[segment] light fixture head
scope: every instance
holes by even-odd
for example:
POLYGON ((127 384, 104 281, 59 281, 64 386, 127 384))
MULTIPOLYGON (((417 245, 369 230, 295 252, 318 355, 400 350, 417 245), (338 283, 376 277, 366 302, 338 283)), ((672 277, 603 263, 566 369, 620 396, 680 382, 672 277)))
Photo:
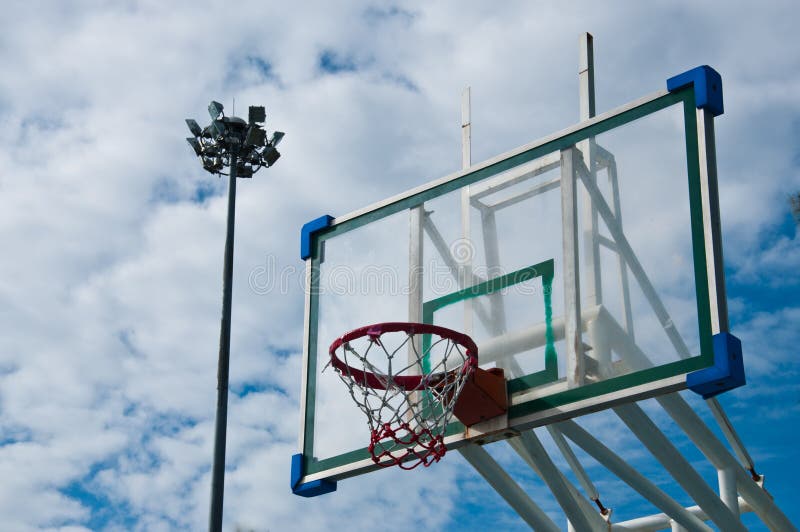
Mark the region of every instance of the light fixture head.
POLYGON ((224 108, 222 104, 213 100, 208 106, 208 110, 212 120, 216 120, 222 113, 224 108))
POLYGON ((269 145, 273 147, 277 147, 277 146, 285 135, 285 133, 280 131, 275 131, 272 136, 269 142, 269 145))
POLYGON ((255 124, 251 124, 250 128, 248 129, 246 137, 244 142, 245 146, 264 146, 266 141, 266 131, 255 124))
POLYGON ((223 121, 214 119, 210 125, 212 136, 224 136, 226 132, 226 127, 223 121))
POLYGON ((214 174, 216 171, 215 166, 214 159, 207 157, 203 157, 202 160, 203 164, 203 168, 210 173, 214 174))
POLYGON ((185 119, 186 123, 189 129, 194 136, 197 137, 201 136, 203 132, 202 128, 198 124, 195 120, 191 119, 185 119))
POLYGON ((280 153, 273 146, 269 146, 265 148, 262 154, 262 158, 268 167, 272 166, 278 159, 280 157, 280 153))
POLYGON ((200 156, 202 152, 202 149, 198 140, 194 137, 190 137, 186 138, 187 141, 194 150, 197 156, 200 156))
POLYGON ((262 123, 266 120, 265 109, 263 106, 250 106, 249 109, 248 120, 251 124, 256 123, 262 123))
POLYGON ((236 177, 245 178, 252 178, 254 172, 252 166, 242 164, 238 164, 236 170, 236 177))

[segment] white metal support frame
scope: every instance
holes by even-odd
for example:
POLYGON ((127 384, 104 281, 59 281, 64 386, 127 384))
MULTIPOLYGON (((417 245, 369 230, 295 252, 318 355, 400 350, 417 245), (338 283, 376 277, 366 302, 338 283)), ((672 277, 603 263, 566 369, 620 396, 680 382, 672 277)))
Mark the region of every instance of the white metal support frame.
MULTIPOLYGON (((468 86, 462 94, 461 119, 462 139, 462 169, 465 170, 471 167, 471 90, 468 86)), ((471 240, 470 213, 470 186, 465 186, 461 194, 461 220, 463 244, 467 250, 474 250, 474 245, 471 240)), ((461 286, 469 286, 472 278, 472 264, 473 258, 468 252, 461 266, 462 271, 461 286)), ((472 320, 473 316, 472 309, 473 301, 469 299, 464 301, 464 332, 468 335, 472 334, 473 328, 472 320)))
MULTIPOLYGON (((743 512, 755 512, 771 530, 797 530, 762 487, 749 454, 716 398, 706 401, 736 456, 732 455, 680 395, 672 393, 658 397, 657 401, 717 470, 719 493, 715 492, 636 403, 613 407, 616 414, 698 505, 685 508, 571 419, 546 426, 553 440, 586 494, 586 498, 557 467, 532 429, 506 441, 544 481, 567 516, 569 530, 649 531, 669 528, 675 531, 709 531, 708 519, 725 531, 745 530, 738 516, 743 512), (588 500, 599 501, 597 489, 570 446, 565 436, 663 512, 619 523, 611 523, 608 513, 603 517, 588 500)), ((585 328, 593 357, 607 357, 612 348, 625 354, 639 370, 652 364, 636 345, 628 282, 629 269, 650 304, 679 355, 686 357, 690 352, 622 231, 619 187, 615 157, 589 138, 574 148, 563 149, 558 160, 541 161, 527 173, 466 189, 461 196, 463 237, 469 239, 471 207, 480 209, 488 267, 499 263, 493 211, 543 191, 560 188, 562 214, 563 280, 565 291, 564 317, 554 323, 556 335, 564 339, 567 347, 567 386, 581 385, 588 378, 582 336, 585 328), (599 252, 601 245, 618 255, 624 325, 614 325, 614 334, 623 339, 608 343, 601 321, 608 313, 602 306, 601 266, 599 252), (513 185, 558 164, 562 176, 492 206, 480 201, 488 193, 513 185), (597 168, 606 169, 612 198, 606 199, 597 185, 597 168), (600 219, 606 225, 611 239, 598 234, 600 219), (583 205, 578 205, 579 182, 584 186, 583 205), (586 271, 585 286, 581 287, 581 263, 586 271)), ((722 255, 712 114, 700 109, 697 114, 703 218, 713 333, 728 331, 728 323, 722 255)), ((559 528, 488 453, 475 443, 466 443, 457 450, 533 529, 551 531, 559 528)), ((592 36, 582 34, 579 75, 581 120, 590 120, 595 114, 593 49, 592 36)), ((412 246, 419 245, 419 254, 411 254, 411 265, 421 261, 422 233, 427 232, 444 258, 449 259, 445 243, 421 208, 411 213, 412 246)), ((471 145, 470 92, 467 88, 462 96, 462 168, 469 168, 471 145)), ((503 310, 490 301, 487 307, 465 309, 465 330, 471 332, 473 309, 481 320, 491 320, 503 327, 503 310)), ((459 283, 462 287, 474 281, 471 263, 449 265, 452 271, 459 267, 459 283)), ((524 331, 519 340, 527 345, 542 331, 524 331)), ((414 317, 422 296, 410 299, 410 315, 414 317)), ((493 353, 490 342, 480 350, 490 360, 493 353)), ((515 340, 507 339, 509 349, 515 340)))
POLYGON ((581 328, 581 299, 579 253, 577 198, 577 172, 575 166, 575 149, 569 148, 561 151, 561 195, 563 268, 565 332, 567 363, 567 383, 570 388, 584 385, 585 364, 581 328))
POLYGON ((469 444, 459 450, 461 454, 509 504, 520 516, 523 520, 535 530, 549 532, 559 532, 559 528, 507 473, 480 445, 469 444))
POLYGON ((730 469, 734 471, 738 491, 751 508, 764 522, 771 530, 784 531, 793 531, 797 529, 775 503, 772 498, 763 488, 747 475, 741 466, 682 397, 676 394, 669 394, 657 399, 659 403, 713 465, 718 470, 730 469))
POLYGON ((601 464, 667 515, 682 524, 687 530, 701 532, 710 532, 711 528, 689 512, 678 503, 626 462, 575 422, 570 420, 556 424, 555 428, 561 432, 601 464))
MULTIPOLYGON (((591 523, 595 527, 605 530, 609 527, 603 518, 597 513, 595 507, 584 498, 577 489, 567 478, 564 474, 557 470, 558 475, 562 480, 567 489, 571 495, 577 502, 582 512, 591 523)), ((531 468, 540 478, 544 479, 544 475, 536 460, 523 442, 523 435, 528 433, 523 433, 518 437, 514 437, 507 440, 509 444, 531 468)))
POLYGON ((738 513, 735 517, 718 496, 642 410, 637 404, 629 404, 616 407, 614 411, 661 464, 722 530, 746 532, 745 528, 738 519, 738 513))
MULTIPOLYGON (((584 194, 583 209, 583 221, 584 263, 586 267, 585 287, 583 289, 583 297, 587 305, 592 306, 602 303, 602 282, 600 266, 599 238, 598 229, 598 214, 591 199, 584 194)), ((585 121, 595 116, 594 62, 593 41, 592 35, 588 33, 583 33, 580 40, 579 79, 579 96, 580 120, 585 121)), ((595 142, 593 137, 579 143, 578 148, 582 153, 584 165, 589 169, 590 177, 595 183, 597 178, 594 161, 595 142)))
POLYGON ((558 470, 533 430, 522 433, 511 446, 525 459, 526 458, 532 462, 537 473, 549 488, 564 511, 570 523, 579 530, 601 530, 607 527, 600 515, 589 506, 588 511, 586 507, 588 503, 584 505, 579 504, 581 500, 586 503, 562 473, 558 470))

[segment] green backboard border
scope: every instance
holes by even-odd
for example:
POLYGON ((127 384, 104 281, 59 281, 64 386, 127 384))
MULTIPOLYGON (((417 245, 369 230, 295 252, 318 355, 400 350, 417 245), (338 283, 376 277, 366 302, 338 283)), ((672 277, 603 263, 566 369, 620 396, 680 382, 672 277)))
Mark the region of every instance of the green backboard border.
MULTIPOLYGON (((474 285, 430 301, 423 303, 423 323, 434 324, 434 313, 438 310, 453 304, 480 296, 491 294, 509 287, 541 277, 542 278, 546 333, 545 360, 545 369, 510 380, 507 385, 508 393, 513 393, 558 380, 557 355, 552 324, 552 310, 551 299, 552 283, 554 276, 554 260, 550 259, 539 263, 474 285)), ((424 335, 423 340, 423 353, 427 353, 430 347, 430 335, 424 335)), ((478 355, 480 361, 480 351, 478 355)))
MULTIPOLYGON (((564 134, 533 145, 489 164, 438 182, 433 186, 404 195, 336 223, 311 235, 311 256, 307 261, 309 286, 308 313, 309 326, 306 349, 307 355, 305 396, 301 398, 305 407, 304 431, 302 448, 304 473, 310 475, 368 458, 366 448, 319 460, 314 458, 314 429, 318 342, 316 329, 319 313, 319 286, 322 245, 329 239, 390 215, 421 205, 427 201, 481 180, 491 177, 550 153, 568 148, 582 141, 674 105, 683 105, 689 197, 700 350, 699 355, 664 365, 643 370, 512 406, 509 410, 509 420, 574 402, 611 393, 622 388, 629 388, 709 367, 714 364, 704 223, 702 209, 700 160, 695 105, 694 87, 688 86, 632 105, 617 113, 612 112, 590 121, 585 125, 570 129, 564 134)), ((448 428, 447 435, 454 434, 464 430, 460 423, 453 423, 448 428)), ((364 472, 380 467, 376 465, 360 470, 364 472)))

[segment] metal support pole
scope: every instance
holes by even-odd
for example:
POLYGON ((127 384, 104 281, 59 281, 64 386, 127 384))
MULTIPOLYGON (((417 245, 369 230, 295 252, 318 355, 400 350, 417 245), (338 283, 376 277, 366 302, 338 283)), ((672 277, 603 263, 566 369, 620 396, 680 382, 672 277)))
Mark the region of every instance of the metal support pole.
MULTIPOLYGON (((667 515, 660 513, 612 524, 611 527, 611 532, 653 532, 665 529, 670 527, 672 521, 667 515)), ((702 520, 708 520, 708 517, 699 506, 686 507, 686 511, 702 520)), ((738 503, 742 513, 747 513, 752 512, 752 508, 740 497, 738 503)))
MULTIPOLYGON (((561 471, 558 471, 558 476, 567 488, 572 497, 576 500, 585 516, 590 520, 596 521, 601 525, 603 529, 607 529, 607 525, 605 517, 598 513, 597 509, 593 506, 582 496, 578 490, 561 471)), ((506 441, 520 456, 539 477, 544 479, 544 474, 534 458, 523 443, 520 437, 512 437, 506 441)), ((571 522, 568 519, 568 527, 573 530, 571 522)))
POLYGON ((562 225, 563 269, 565 331, 565 339, 567 355, 567 382, 570 389, 584 384, 584 351, 581 330, 581 297, 578 240, 577 187, 577 173, 575 169, 575 149, 569 148, 561 151, 561 203, 562 225))
MULTIPOLYGON (((461 123, 462 135, 462 170, 471 167, 471 90, 468 86, 462 93, 461 123)), ((461 192, 461 221, 463 244, 467 246, 467 250, 474 250, 474 244, 471 239, 470 214, 471 216, 470 186, 466 185, 461 192)), ((464 333, 471 335, 473 330, 473 299, 467 299, 463 301, 464 311, 464 333)), ((461 264, 462 274, 462 286, 468 287, 473 277, 473 258, 469 253, 461 264)))
POLYGON ((775 503, 766 491, 749 477, 723 445, 714 435, 704 422, 678 394, 669 394, 656 399, 660 404, 700 450, 718 470, 730 468, 735 471, 738 490, 743 498, 771 530, 792 531, 797 529, 775 503))
MULTIPOLYGON (((602 285, 598 230, 598 214, 590 196, 586 195, 583 202, 583 214, 582 227, 584 248, 585 284, 581 294, 586 305, 592 307, 602 302, 602 285)), ((585 121, 595 116, 595 95, 594 72, 593 38, 591 34, 583 33, 580 40, 579 81, 579 98, 580 120, 585 121)), ((594 161, 595 142, 593 137, 581 142, 577 146, 583 157, 584 164, 590 173, 589 178, 596 182, 596 175, 594 161)))
POLYGON ((718 478, 720 497, 725 505, 736 515, 740 515, 739 502, 735 470, 731 468, 727 468, 718 470, 718 478))
POLYGON ((569 489, 569 483, 552 461, 534 431, 530 430, 520 434, 519 439, 525 451, 536 465, 540 476, 551 490, 567 517, 570 523, 579 530, 602 530, 604 523, 597 512, 593 512, 594 521, 590 521, 590 517, 585 515, 578 499, 580 495, 569 489))
POLYGON ((754 481, 758 482, 761 479, 755 469, 754 463, 751 457, 718 400, 713 397, 705 401, 711 410, 713 415, 729 444, 742 464, 751 474, 754 481))
POLYGON ((492 457, 481 447, 477 445, 471 444, 460 448, 459 452, 509 504, 522 518, 525 522, 535 530, 547 532, 559 532, 559 528, 547 515, 524 491, 492 457))
POLYGON ((671 518, 679 522, 691 532, 711 532, 711 528, 695 516, 691 514, 682 506, 631 466, 572 420, 555 424, 556 428, 601 464, 671 518))
POLYGON ((575 475, 578 479, 585 492, 586 496, 593 501, 599 501, 599 494, 595 486, 592 482, 582 465, 560 431, 556 429, 551 425, 547 425, 547 429, 560 451, 575 475))
POLYGON ((717 495, 652 421, 637 404, 629 404, 615 407, 614 411, 627 426, 682 487, 722 530, 746 532, 738 517, 738 513, 734 516, 717 495))
POLYGON ((223 284, 223 300, 219 346, 217 400, 211 498, 209 525, 209 532, 218 532, 222 530, 226 441, 230 348, 231 324, 232 282, 233 271, 236 182, 237 153, 233 150, 231 157, 228 197, 226 235, 224 257, 223 284))

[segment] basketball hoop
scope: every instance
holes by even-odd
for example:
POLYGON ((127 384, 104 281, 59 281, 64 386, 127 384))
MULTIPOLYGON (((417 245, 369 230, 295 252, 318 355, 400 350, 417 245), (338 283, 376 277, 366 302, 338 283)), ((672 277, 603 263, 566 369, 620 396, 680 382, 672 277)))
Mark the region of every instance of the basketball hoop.
POLYGON ((478 348, 469 336, 443 327, 417 323, 391 322, 366 326, 349 332, 332 343, 329 350, 332 365, 341 379, 348 387, 351 396, 367 417, 370 430, 370 441, 368 448, 374 462, 383 467, 396 466, 411 470, 421 464, 426 467, 440 460, 446 452, 444 437, 459 396, 478 365, 478 348))

